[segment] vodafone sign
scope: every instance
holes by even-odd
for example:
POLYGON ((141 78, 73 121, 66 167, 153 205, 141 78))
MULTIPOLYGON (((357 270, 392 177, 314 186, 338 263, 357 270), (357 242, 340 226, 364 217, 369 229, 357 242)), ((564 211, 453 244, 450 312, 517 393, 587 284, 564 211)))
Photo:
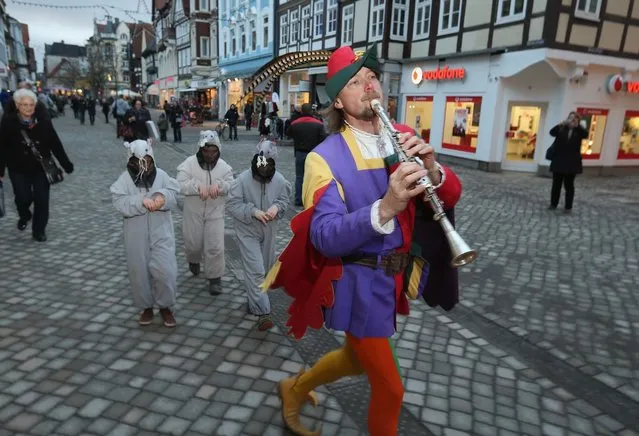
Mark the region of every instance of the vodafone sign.
POLYGON ((639 94, 639 81, 625 81, 623 76, 620 74, 613 74, 608 80, 606 86, 607 91, 612 94, 620 92, 625 90, 628 94, 639 94))
POLYGON ((465 68, 451 68, 447 66, 442 69, 438 68, 434 70, 423 70, 419 67, 415 67, 412 72, 411 77, 412 82, 416 85, 418 85, 423 81, 431 81, 454 80, 463 80, 465 77, 465 68))

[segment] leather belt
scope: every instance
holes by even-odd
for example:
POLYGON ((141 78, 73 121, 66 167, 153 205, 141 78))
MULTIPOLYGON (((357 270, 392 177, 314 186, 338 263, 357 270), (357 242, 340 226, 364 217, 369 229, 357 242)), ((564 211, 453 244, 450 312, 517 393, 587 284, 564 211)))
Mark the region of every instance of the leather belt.
POLYGON ((355 255, 345 256, 341 258, 343 264, 356 264, 366 266, 375 269, 379 268, 384 270, 387 275, 392 276, 403 272, 406 267, 408 266, 410 257, 408 253, 390 253, 392 254, 382 256, 362 255, 355 255))

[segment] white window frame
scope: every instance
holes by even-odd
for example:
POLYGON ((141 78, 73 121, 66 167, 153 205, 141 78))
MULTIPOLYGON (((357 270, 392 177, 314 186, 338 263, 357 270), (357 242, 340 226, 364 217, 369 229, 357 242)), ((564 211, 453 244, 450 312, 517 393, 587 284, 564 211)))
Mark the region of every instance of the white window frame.
POLYGON ((416 8, 414 13, 413 32, 413 39, 428 39, 432 22, 432 0, 416 0, 416 8), (423 26, 425 22, 425 15, 427 10, 428 12, 428 21, 426 22, 427 26, 423 26), (418 21, 420 17, 421 13, 421 21, 418 21))
POLYGON ((328 0, 327 10, 326 31, 326 35, 329 36, 335 35, 337 31, 338 9, 338 0, 328 0))
POLYGON ((198 0, 197 4, 199 12, 200 11, 208 11, 210 10, 208 0, 198 0))
POLYGON ((354 13, 355 5, 351 4, 346 6, 342 9, 342 30, 341 45, 348 45, 352 44, 353 40, 354 28, 354 13))
POLYGON ((383 39, 384 30, 385 22, 385 0, 371 0, 371 4, 369 24, 369 41, 374 42, 379 41, 383 39))
POLYGON ((497 17, 495 24, 502 24, 514 22, 523 20, 525 18, 527 5, 528 0, 523 0, 523 7, 521 12, 515 13, 516 0, 499 0, 498 8, 497 17), (504 10, 503 8, 506 1, 509 1, 509 10, 506 16, 501 16, 504 10))
POLYGON ((289 44, 292 45, 296 44, 299 40, 299 9, 294 10, 290 11, 289 27, 290 29, 289 44))
POLYGON ((200 36, 199 40, 200 46, 200 58, 210 58, 211 54, 210 53, 210 37, 206 36, 200 36), (202 48, 206 47, 206 53, 204 49, 202 48))
POLYGON ((574 16, 580 18, 595 21, 600 21, 600 17, 602 2, 602 0, 585 0, 585 9, 580 9, 579 5, 582 0, 577 0, 575 8, 574 16), (593 2, 597 2, 595 7, 596 11, 593 13, 588 11, 589 7, 593 2))
POLYGON ((453 16, 455 12, 454 6, 457 0, 445 0, 441 0, 438 24, 438 35, 443 35, 455 33, 459 32, 461 21, 461 16, 464 5, 464 0, 459 0, 459 10, 457 11, 458 17, 458 21, 456 26, 451 25, 453 16), (444 15, 449 15, 449 25, 447 28, 443 28, 444 15), (449 8, 445 12, 445 5, 447 1, 449 2, 449 8))
POLYGON ((408 33, 408 12, 409 0, 392 0, 391 27, 391 39, 406 41, 408 33))
POLYGON ((264 29, 262 33, 263 39, 262 43, 263 47, 263 48, 267 48, 268 46, 270 32, 269 29, 269 19, 268 15, 267 15, 263 17, 263 23, 264 29))
POLYGON ((311 26, 312 28, 311 10, 310 5, 309 5, 302 8, 302 19, 301 40, 306 41, 311 38, 311 26))
POLYGON ((313 30, 312 34, 314 39, 321 38, 324 34, 324 0, 316 0, 313 4, 313 30))
POLYGON ((256 27, 255 20, 251 20, 249 23, 250 39, 252 40, 250 41, 251 51, 256 51, 257 49, 257 32, 256 27))
POLYGON ((280 16, 280 47, 284 47, 288 46, 289 35, 288 18, 288 11, 280 16))

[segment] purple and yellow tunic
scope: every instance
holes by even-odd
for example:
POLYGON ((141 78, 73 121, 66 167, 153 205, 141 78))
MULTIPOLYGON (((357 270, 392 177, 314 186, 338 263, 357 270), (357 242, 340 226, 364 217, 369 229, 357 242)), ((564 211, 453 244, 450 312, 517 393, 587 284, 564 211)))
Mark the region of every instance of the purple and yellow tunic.
MULTIPOLYGON (((389 171, 389 159, 364 159, 354 136, 348 128, 338 134, 332 134, 306 157, 303 197, 305 211, 295 217, 291 224, 295 236, 265 281, 265 288, 283 286, 285 291, 296 299, 289 310, 291 317, 288 324, 300 337, 308 326, 320 328, 316 309, 322 308, 322 321, 328 328, 347 332, 358 338, 367 337, 390 337, 395 333, 395 313, 408 313, 408 306, 403 289, 415 296, 421 295, 428 276, 428 264, 416 257, 406 273, 390 276, 380 269, 352 263, 342 264, 341 257, 354 255, 381 256, 397 251, 410 251, 414 206, 405 215, 394 218, 394 230, 389 234, 381 234, 373 226, 371 215, 372 204, 382 198, 388 189, 389 171), (303 315, 311 318, 302 321, 303 315), (299 323, 306 323, 301 329, 299 323)), ((446 191, 447 183, 457 191, 458 180, 453 175, 446 178, 440 190, 446 191)))

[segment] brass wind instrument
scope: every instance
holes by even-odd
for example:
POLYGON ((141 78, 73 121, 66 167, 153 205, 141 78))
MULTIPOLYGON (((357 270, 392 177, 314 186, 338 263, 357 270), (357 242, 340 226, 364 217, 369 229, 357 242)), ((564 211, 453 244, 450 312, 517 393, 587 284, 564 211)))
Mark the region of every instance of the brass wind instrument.
MULTIPOLYGON (((433 218, 441 225, 450 247, 452 255, 451 266, 455 268, 469 264, 475 261, 477 256, 477 252, 469 247, 452 225, 445 214, 442 204, 436 193, 431 180, 427 175, 417 181, 417 185, 425 186, 425 200, 429 202, 433 210, 434 214, 433 218)), ((401 162, 416 162, 423 167, 423 163, 419 157, 415 156, 409 157, 399 143, 399 133, 393 126, 381 103, 377 98, 370 101, 371 107, 390 133, 392 145, 401 162)))

